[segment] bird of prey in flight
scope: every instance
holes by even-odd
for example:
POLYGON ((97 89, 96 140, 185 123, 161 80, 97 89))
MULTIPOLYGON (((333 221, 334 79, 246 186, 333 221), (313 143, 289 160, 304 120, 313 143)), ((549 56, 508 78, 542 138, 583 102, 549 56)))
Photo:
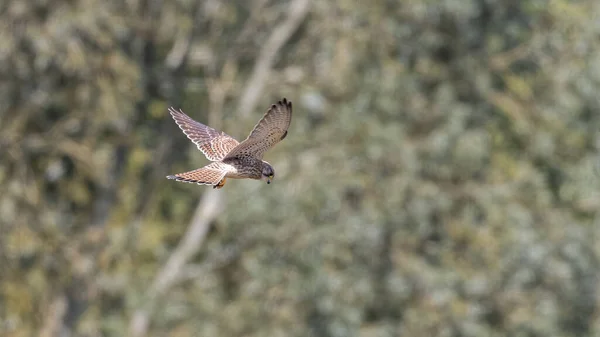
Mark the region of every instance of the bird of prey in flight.
POLYGON ((191 118, 182 111, 178 111, 171 107, 169 111, 176 123, 184 133, 212 163, 192 171, 167 176, 167 178, 178 181, 212 186, 218 189, 222 188, 226 182, 226 178, 239 179, 249 178, 259 180, 265 180, 269 185, 275 174, 273 167, 267 162, 262 159, 265 152, 286 137, 292 116, 292 103, 284 98, 271 106, 259 121, 246 139, 240 142, 223 132, 218 131, 191 118))

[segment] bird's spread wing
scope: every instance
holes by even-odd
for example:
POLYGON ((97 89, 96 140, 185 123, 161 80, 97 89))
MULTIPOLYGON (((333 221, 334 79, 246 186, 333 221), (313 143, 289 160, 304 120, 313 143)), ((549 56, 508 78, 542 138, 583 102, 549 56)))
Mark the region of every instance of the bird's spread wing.
POLYGON ((225 158, 233 158, 242 155, 249 155, 261 159, 266 151, 282 140, 286 137, 288 128, 291 122, 292 114, 292 103, 285 98, 271 106, 254 128, 248 137, 243 141, 228 154, 225 158))
POLYGON ((220 161, 233 149, 240 143, 238 141, 223 132, 220 132, 210 127, 196 121, 191 118, 182 111, 178 111, 171 107, 169 111, 176 123, 191 141, 196 144, 199 150, 211 161, 220 161))
POLYGON ((222 163, 215 162, 201 168, 191 171, 183 173, 167 176, 168 179, 172 179, 178 181, 191 183, 195 183, 201 185, 216 185, 226 176, 227 170, 222 163))

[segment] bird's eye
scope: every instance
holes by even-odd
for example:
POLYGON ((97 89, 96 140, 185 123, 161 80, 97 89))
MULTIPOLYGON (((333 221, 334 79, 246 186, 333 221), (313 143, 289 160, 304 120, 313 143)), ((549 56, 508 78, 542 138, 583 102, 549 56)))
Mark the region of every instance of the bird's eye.
POLYGON ((270 178, 272 179, 274 176, 273 174, 270 174, 269 177, 270 178))

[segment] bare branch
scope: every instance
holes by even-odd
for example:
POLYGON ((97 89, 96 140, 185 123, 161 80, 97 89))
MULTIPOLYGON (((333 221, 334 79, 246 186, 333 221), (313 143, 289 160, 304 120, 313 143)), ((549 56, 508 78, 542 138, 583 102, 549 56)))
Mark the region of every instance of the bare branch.
POLYGON ((263 90, 269 75, 275 58, 279 51, 300 25, 306 16, 310 5, 310 0, 294 0, 290 6, 288 18, 275 28, 262 48, 250 78, 245 86, 245 90, 241 97, 237 110, 242 117, 247 117, 254 109, 263 90))
POLYGON ((190 279, 196 279, 216 269, 224 266, 230 263, 241 255, 242 248, 238 247, 239 243, 225 248, 214 254, 210 258, 198 265, 188 264, 183 272, 179 274, 179 279, 175 280, 177 283, 186 281, 190 279))
POLYGON ((174 71, 182 67, 183 63, 184 64, 189 53, 192 37, 193 39, 192 28, 190 31, 185 33, 178 34, 175 42, 172 48, 168 54, 165 60, 165 64, 167 68, 174 71))
POLYGON ((143 308, 137 310, 134 314, 130 324, 130 331, 132 336, 145 336, 149 323, 149 319, 157 298, 167 292, 176 280, 180 279, 187 263, 200 249, 207 233, 211 222, 215 219, 222 210, 223 200, 223 195, 221 191, 213 190, 205 192, 197 208, 190 225, 181 242, 169 258, 167 262, 157 275, 149 291, 149 295, 147 303, 143 308))
POLYGON ((63 320, 67 310, 67 302, 66 298, 62 294, 52 301, 45 316, 44 324, 40 332, 40 337, 50 337, 63 335, 62 330, 64 329, 63 324, 63 320))
POLYGON ((178 246, 169 259, 167 263, 152 285, 151 292, 159 295, 169 288, 177 277, 185 263, 194 255, 198 252, 204 240, 210 224, 222 210, 223 200, 223 192, 211 189, 204 193, 203 197, 197 208, 188 231, 184 235, 183 240, 178 246))

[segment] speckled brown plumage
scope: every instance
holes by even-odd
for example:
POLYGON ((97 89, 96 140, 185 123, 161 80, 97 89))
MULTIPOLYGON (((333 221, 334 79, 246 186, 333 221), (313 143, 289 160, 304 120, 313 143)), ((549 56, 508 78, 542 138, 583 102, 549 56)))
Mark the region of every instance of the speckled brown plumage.
POLYGON ((256 125, 248 137, 242 142, 228 153, 226 157, 233 157, 243 155, 248 155, 261 160, 265 152, 287 136, 287 131, 291 122, 292 114, 292 103, 284 99, 276 104, 273 104, 270 108, 256 125))
POLYGON ((287 136, 288 129, 291 122, 292 112, 292 103, 285 98, 270 107, 254 128, 248 137, 240 143, 229 135, 193 120, 182 111, 170 107, 169 111, 177 124, 187 136, 212 163, 202 168, 193 171, 167 176, 167 178, 183 182, 211 185, 215 188, 222 188, 226 178, 242 179, 246 178, 255 179, 265 179, 269 184, 274 175, 274 170, 267 162, 262 160, 265 152, 287 136))
POLYGON ((169 111, 176 123, 187 136, 210 161, 219 161, 224 158, 227 154, 239 144, 239 142, 223 132, 219 132, 211 127, 195 121, 187 115, 181 110, 178 111, 171 107, 169 111))

